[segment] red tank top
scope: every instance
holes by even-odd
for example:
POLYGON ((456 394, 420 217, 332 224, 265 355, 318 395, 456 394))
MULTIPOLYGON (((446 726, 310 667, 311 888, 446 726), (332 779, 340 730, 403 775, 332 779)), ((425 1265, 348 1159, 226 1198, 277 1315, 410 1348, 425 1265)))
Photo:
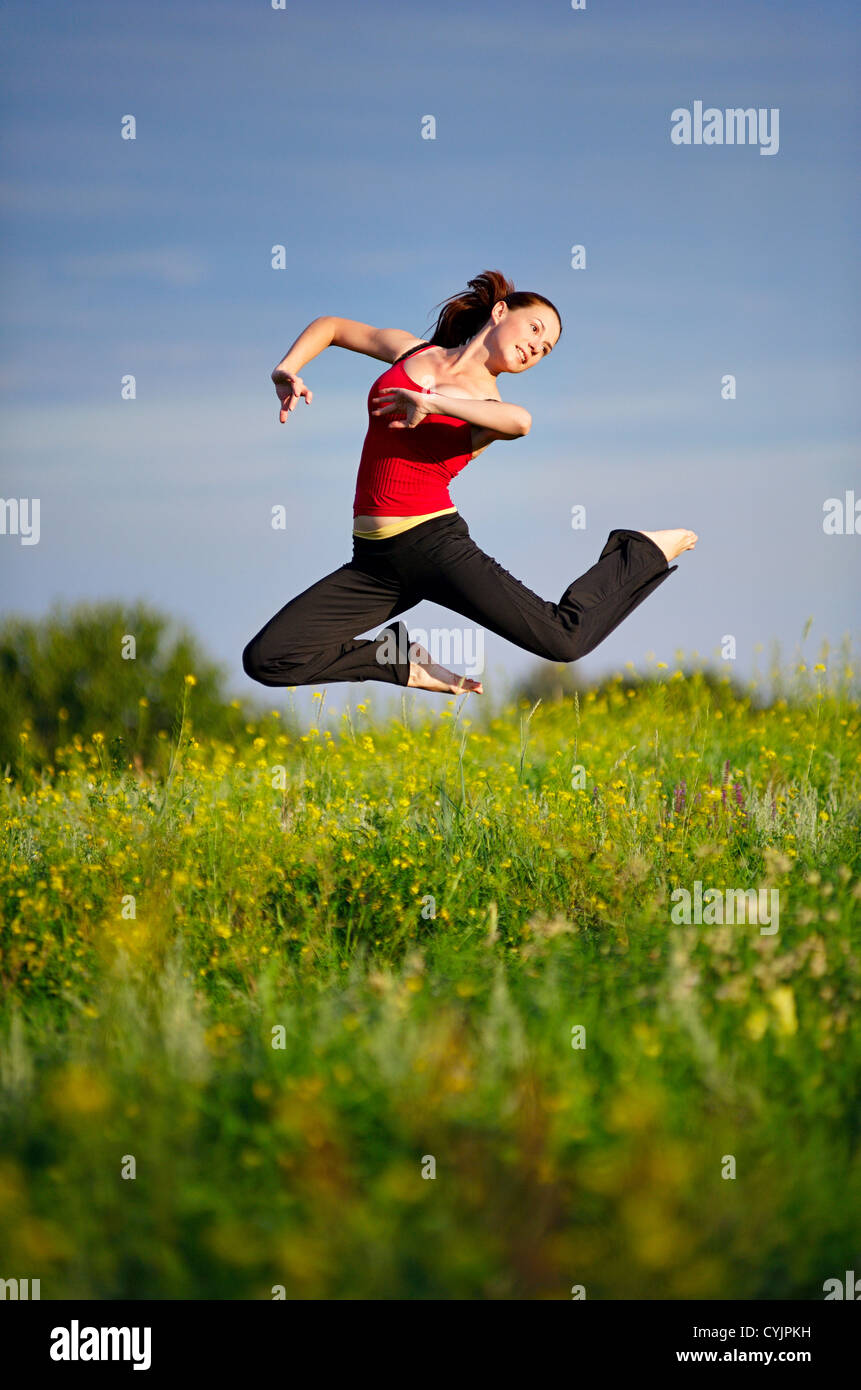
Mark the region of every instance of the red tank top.
MULTIPOLYGON (((449 483, 469 463, 472 453, 472 427, 470 423, 450 416, 434 414, 426 417, 413 429, 390 429, 388 422, 392 417, 371 415, 371 402, 381 386, 398 386, 411 390, 421 390, 420 384, 406 373, 403 362, 397 361, 385 370, 371 386, 368 397, 369 425, 362 450, 353 505, 353 515, 411 516, 444 509, 453 505, 449 493, 449 483)), ((433 344, 428 344, 411 354, 407 361, 433 344)))

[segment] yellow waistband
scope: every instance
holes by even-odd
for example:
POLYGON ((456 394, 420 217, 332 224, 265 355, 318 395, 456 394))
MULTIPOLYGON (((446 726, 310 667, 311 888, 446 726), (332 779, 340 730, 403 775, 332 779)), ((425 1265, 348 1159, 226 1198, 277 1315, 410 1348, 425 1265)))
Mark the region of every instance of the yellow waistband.
POLYGON ((457 511, 457 507, 451 507, 426 514, 402 518, 386 524, 379 529, 368 532, 353 530, 353 535, 371 539, 385 539, 412 528, 418 524, 434 517, 449 514, 457 511))

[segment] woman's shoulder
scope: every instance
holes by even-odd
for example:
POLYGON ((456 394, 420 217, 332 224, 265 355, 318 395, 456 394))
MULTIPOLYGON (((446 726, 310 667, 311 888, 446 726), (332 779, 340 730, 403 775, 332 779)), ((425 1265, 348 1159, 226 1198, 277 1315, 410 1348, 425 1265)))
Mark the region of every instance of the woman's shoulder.
POLYGON ((432 346, 425 340, 417 340, 397 357, 393 361, 391 365, 401 362, 405 358, 411 355, 423 347, 432 346))

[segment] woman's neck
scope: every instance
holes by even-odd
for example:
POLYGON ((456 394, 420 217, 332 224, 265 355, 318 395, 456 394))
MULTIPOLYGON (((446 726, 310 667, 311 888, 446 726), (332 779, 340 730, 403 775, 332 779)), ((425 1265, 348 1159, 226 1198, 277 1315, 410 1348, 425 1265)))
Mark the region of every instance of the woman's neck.
POLYGON ((497 373, 492 372, 486 365, 488 356, 483 334, 479 334, 466 343, 453 348, 445 348, 447 374, 454 377, 461 375, 479 383, 484 380, 492 389, 496 388, 497 373))

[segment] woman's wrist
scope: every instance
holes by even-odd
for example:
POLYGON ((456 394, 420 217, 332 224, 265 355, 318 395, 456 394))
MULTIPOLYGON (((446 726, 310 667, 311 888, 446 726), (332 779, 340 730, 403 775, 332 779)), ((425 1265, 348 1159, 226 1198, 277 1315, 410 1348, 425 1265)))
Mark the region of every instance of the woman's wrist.
POLYGON ((284 357, 272 373, 272 380, 276 380, 276 373, 287 375, 298 376, 306 365, 333 343, 335 328, 338 321, 330 316, 322 316, 312 321, 291 345, 284 357))
POLYGON ((277 383, 286 379, 287 375, 292 376, 298 375, 298 369, 293 368, 285 358, 272 372, 271 375, 273 382, 277 383))

